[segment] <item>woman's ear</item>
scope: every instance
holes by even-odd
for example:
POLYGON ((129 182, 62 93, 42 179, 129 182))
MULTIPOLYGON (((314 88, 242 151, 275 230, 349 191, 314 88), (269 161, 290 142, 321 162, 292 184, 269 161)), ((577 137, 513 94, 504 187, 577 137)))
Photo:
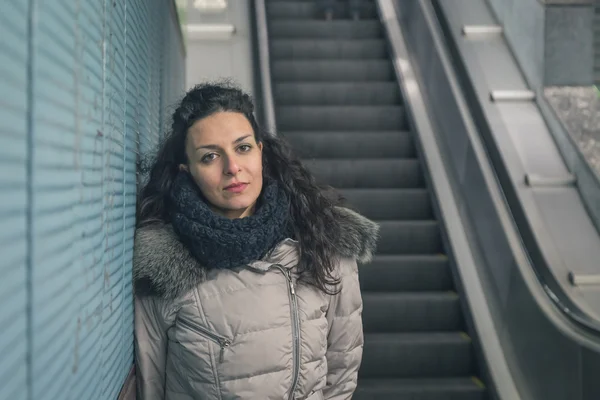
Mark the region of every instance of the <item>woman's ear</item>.
POLYGON ((260 150, 261 152, 263 149, 263 144, 262 142, 258 142, 258 147, 260 150))
POLYGON ((179 169, 180 171, 189 172, 189 169, 187 165, 183 164, 179 164, 179 169))

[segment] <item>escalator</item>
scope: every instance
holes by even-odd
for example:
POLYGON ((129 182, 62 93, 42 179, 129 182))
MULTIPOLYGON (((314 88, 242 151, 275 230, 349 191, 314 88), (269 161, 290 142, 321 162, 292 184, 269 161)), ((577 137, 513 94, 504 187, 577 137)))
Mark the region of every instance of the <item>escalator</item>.
POLYGON ((449 259, 442 240, 441 225, 433 211, 435 199, 428 187, 422 160, 416 149, 414 133, 410 130, 404 105, 375 2, 364 2, 360 20, 351 20, 346 0, 336 2, 333 21, 324 21, 315 1, 268 0, 266 4, 272 85, 278 133, 288 141, 321 183, 329 184, 338 189, 352 207, 381 225, 381 236, 376 256, 371 263, 359 267, 364 306, 363 317, 365 339, 364 352, 355 399, 469 400, 488 398, 481 367, 466 321, 468 315, 454 281, 449 259))

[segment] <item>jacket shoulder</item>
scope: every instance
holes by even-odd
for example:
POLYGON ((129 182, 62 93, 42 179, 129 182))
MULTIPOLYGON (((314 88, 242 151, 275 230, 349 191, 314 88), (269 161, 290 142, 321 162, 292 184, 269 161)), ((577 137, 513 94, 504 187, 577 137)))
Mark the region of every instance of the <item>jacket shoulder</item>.
POLYGON ((197 260, 180 240, 170 224, 158 223, 136 229, 134 244, 133 275, 136 294, 143 296, 150 295, 168 299, 173 299, 188 291, 206 279, 206 269, 197 260))

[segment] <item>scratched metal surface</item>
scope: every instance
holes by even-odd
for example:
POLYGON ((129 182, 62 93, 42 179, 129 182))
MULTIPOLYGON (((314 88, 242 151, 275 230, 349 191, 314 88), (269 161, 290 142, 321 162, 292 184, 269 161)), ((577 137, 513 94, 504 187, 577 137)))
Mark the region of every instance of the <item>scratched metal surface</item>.
POLYGON ((115 399, 133 361, 133 316, 131 274, 137 174, 136 164, 141 154, 153 152, 160 136, 160 126, 167 117, 162 107, 181 95, 184 83, 181 37, 169 2, 158 0, 78 0, 32 1, 5 0, 0 15, 0 176, 2 230, 0 245, 0 399, 115 399))

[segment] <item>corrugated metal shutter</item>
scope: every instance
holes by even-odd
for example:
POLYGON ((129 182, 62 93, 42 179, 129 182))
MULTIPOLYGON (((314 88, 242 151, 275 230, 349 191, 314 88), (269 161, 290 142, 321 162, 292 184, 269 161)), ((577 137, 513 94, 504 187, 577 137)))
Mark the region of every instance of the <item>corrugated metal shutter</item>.
POLYGON ((3 228, 0 234, 0 315, 0 350, 2 360, 0 364, 0 399, 24 400, 28 397, 26 360, 28 340, 27 331, 27 209, 28 200, 27 187, 28 140, 27 127, 27 102, 28 26, 28 11, 26 3, 18 0, 4 0, 0 17, 0 70, 0 190, 3 195, 0 204, 0 214, 3 228))
POLYGON ((600 1, 596 0, 596 3, 594 7, 594 59, 595 63, 594 68, 594 78, 596 81, 596 85, 600 85, 600 1))
POLYGON ((125 302, 131 302, 131 294, 124 291, 124 272, 131 267, 124 262, 125 244, 125 212, 124 195, 127 186, 136 182, 125 182, 125 70, 125 3, 120 1, 108 1, 105 6, 107 11, 106 18, 107 34, 105 38, 106 57, 105 62, 105 121, 104 144, 104 217, 103 221, 105 236, 104 265, 103 324, 103 346, 101 355, 103 360, 103 378, 102 399, 116 399, 126 372, 125 357, 129 360, 130 356, 125 354, 123 309, 125 302))
MULTIPOLYGON (((133 299, 131 279, 136 193, 136 164, 141 146, 146 153, 154 149, 158 139, 163 89, 170 93, 183 88, 183 72, 164 81, 163 49, 180 47, 180 43, 163 43, 180 38, 163 36, 168 19, 170 2, 161 0, 23 1, 11 0, 4 3, 0 17, 0 129, 0 188, 5 195, 0 207, 4 227, 1 239, 0 286, 0 400, 31 399, 115 399, 133 362, 133 299), (163 88, 173 84, 179 89, 163 88)), ((183 56, 180 52, 172 63, 183 66, 183 56)))
POLYGON ((79 179, 78 194, 76 245, 80 262, 77 281, 72 282, 77 291, 74 300, 77 304, 74 326, 75 338, 73 350, 73 381, 65 398, 72 399, 101 398, 102 388, 102 378, 101 373, 104 329, 103 308, 105 303, 104 288, 104 272, 105 232, 102 226, 104 215, 103 194, 105 190, 103 179, 106 125, 106 110, 105 57, 103 42, 106 35, 104 1, 93 1, 80 3, 77 22, 78 48, 76 52, 78 63, 78 102, 79 112, 77 125, 79 130, 79 148, 75 150, 78 160, 77 166, 79 179))
POLYGON ((33 109, 32 194, 31 249, 32 263, 31 324, 32 346, 31 350, 33 383, 32 399, 57 399, 64 395, 65 388, 71 388, 73 372, 78 369, 79 343, 85 332, 79 324, 79 295, 82 291, 82 267, 78 231, 82 222, 77 214, 81 204, 79 190, 81 183, 78 150, 81 139, 82 117, 79 101, 81 64, 77 55, 80 46, 76 2, 66 1, 36 2, 36 24, 33 28, 33 109))

